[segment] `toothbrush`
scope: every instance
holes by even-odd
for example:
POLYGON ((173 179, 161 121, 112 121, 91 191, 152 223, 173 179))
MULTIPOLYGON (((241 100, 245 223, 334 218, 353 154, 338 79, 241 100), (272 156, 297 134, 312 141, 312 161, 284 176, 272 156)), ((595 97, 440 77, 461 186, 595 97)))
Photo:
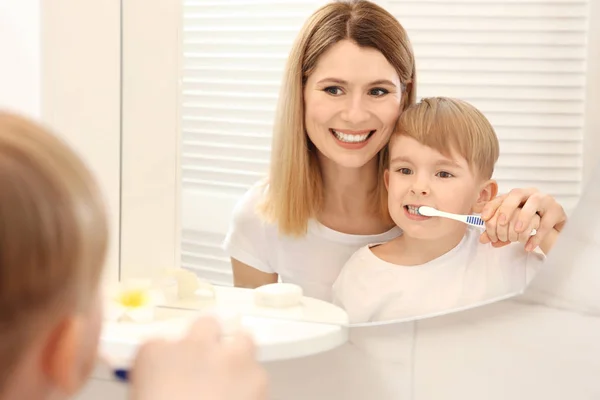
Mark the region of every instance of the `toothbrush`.
POLYGON ((117 361, 113 358, 100 353, 98 356, 98 361, 110 370, 112 374, 113 378, 124 383, 129 381, 129 367, 126 366, 134 363, 132 361, 128 362, 124 360, 117 361))
MULTIPOLYGON (((426 206, 421 206, 416 210, 420 215, 432 217, 443 217, 459 221, 475 227, 485 228, 485 223, 479 216, 473 215, 461 215, 440 211, 432 207, 426 206)), ((538 232, 534 228, 529 235, 532 236, 538 232)))

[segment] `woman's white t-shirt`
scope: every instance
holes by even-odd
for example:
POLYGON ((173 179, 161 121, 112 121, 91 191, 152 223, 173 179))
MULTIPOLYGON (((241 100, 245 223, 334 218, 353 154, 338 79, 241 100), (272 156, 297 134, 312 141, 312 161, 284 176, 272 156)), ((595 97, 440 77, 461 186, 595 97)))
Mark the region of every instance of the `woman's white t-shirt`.
POLYGON ((357 250, 368 244, 388 241, 398 236, 401 232, 400 228, 394 228, 384 233, 375 235, 355 235, 342 233, 329 228, 314 220, 309 221, 307 234, 302 237, 281 236, 276 225, 264 222, 255 209, 264 195, 266 186, 262 185, 255 185, 243 196, 235 207, 229 231, 224 242, 224 248, 230 257, 265 273, 277 273, 283 282, 293 283, 303 287, 303 295, 331 302, 332 298, 332 286, 344 265, 357 250))

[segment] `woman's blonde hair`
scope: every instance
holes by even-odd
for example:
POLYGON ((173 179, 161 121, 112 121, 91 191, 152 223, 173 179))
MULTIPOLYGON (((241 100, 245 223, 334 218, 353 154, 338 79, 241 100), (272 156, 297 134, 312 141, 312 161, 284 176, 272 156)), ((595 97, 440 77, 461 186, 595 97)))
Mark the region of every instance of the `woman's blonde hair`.
MULTIPOLYGON (((393 16, 381 7, 368 1, 340 1, 325 5, 316 11, 305 23, 290 51, 280 93, 273 135, 271 163, 265 200, 259 207, 259 211, 270 222, 277 223, 280 233, 292 235, 302 235, 306 232, 308 220, 316 216, 322 204, 323 192, 320 168, 314 147, 308 138, 305 129, 303 91, 307 79, 315 69, 320 56, 333 45, 343 40, 349 40, 362 47, 373 48, 381 52, 395 69, 404 88, 402 108, 406 108, 415 102, 415 67, 413 51, 405 30, 393 16)), ((383 179, 386 148, 378 154, 379 166, 377 210, 384 219, 388 219, 387 197, 383 179)))
POLYGON ((0 111, 0 338, 0 393, 14 367, 34 336, 50 318, 58 319, 65 310, 85 311, 97 290, 104 262, 108 238, 108 230, 104 204, 94 178, 86 166, 67 145, 41 126, 25 118, 0 111))
POLYGON ((492 177, 495 165, 499 157, 499 142, 494 129, 489 121, 479 110, 469 103, 459 99, 444 97, 433 97, 423 99, 403 112, 399 119, 394 133, 389 143, 390 148, 394 146, 395 138, 399 136, 407 136, 426 146, 436 150, 440 153, 450 158, 454 153, 464 158, 469 166, 478 177, 486 180, 492 177))

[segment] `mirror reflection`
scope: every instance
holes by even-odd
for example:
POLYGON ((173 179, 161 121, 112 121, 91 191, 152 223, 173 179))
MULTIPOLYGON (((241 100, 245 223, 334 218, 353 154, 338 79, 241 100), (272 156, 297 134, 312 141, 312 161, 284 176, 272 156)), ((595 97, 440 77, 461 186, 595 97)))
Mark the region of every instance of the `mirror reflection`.
MULTIPOLYGON (((320 1, 276 6, 272 13, 261 14, 250 4, 233 13, 225 5, 184 3, 183 50, 181 105, 182 171, 182 267, 201 279, 174 278, 197 285, 193 296, 181 296, 171 304, 183 308, 231 308, 245 314, 353 325, 412 320, 468 309, 519 294, 540 269, 566 217, 562 206, 575 203, 579 186, 552 176, 554 145, 545 141, 548 134, 567 135, 560 126, 572 124, 568 116, 548 128, 548 120, 565 93, 544 88, 554 75, 540 78, 536 71, 550 67, 522 54, 522 68, 501 47, 517 42, 517 37, 491 31, 476 37, 466 31, 464 18, 447 37, 420 20, 428 15, 435 22, 431 9, 403 17, 399 7, 387 10, 371 1, 335 2, 320 1), (254 12, 263 18, 247 18, 254 12)), ((537 46, 554 40, 551 34, 529 37, 537 46)))

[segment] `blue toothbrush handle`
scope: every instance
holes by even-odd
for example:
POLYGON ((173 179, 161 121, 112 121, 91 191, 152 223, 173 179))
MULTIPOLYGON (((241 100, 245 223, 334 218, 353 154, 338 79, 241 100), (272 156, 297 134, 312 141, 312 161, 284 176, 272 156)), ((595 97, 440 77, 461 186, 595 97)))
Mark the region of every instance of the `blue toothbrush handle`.
POLYGON ((129 382, 129 370, 125 369, 117 369, 113 371, 113 374, 116 379, 122 382, 129 382))

